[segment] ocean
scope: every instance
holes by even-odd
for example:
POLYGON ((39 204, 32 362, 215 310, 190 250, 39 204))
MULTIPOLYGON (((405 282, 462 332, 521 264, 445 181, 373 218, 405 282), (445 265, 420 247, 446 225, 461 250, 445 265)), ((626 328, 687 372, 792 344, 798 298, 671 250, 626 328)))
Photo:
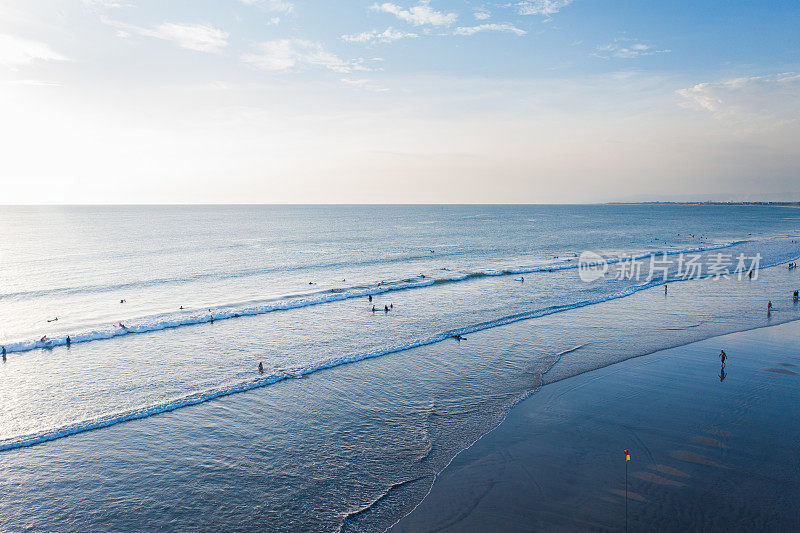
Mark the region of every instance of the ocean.
POLYGON ((133 530, 384 530, 425 498, 437 475, 459 452, 496 426, 514 405, 545 384, 653 351, 719 335, 800 318, 790 294, 800 286, 800 273, 785 266, 800 255, 800 210, 791 207, 702 205, 446 206, 140 206, 0 207, 0 343, 8 353, 0 371, 0 529, 133 530), (579 268, 580 257, 592 257, 596 270, 579 268))

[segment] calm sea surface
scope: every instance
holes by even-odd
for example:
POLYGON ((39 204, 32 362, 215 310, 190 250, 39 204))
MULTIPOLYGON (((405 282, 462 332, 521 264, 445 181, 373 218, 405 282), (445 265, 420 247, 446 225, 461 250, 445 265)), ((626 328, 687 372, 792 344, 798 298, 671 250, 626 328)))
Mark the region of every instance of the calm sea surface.
POLYGON ((734 331, 800 318, 790 293, 800 286, 800 274, 784 265, 800 255, 800 210, 780 207, 648 205, 595 206, 320 206, 0 207, 0 342, 9 352, 0 372, 0 529, 150 530, 163 529, 381 530, 398 519, 424 497, 438 473, 454 455, 497 424, 512 405, 547 382, 671 346, 734 331), (590 283, 580 280, 577 256, 589 249, 609 262, 607 274, 590 283), (736 269, 738 260, 760 267, 755 279, 715 279, 712 262, 736 269), (704 266, 698 279, 683 281, 689 255, 704 266), (645 265, 641 277, 623 270, 631 255, 645 265), (657 258, 664 271, 649 280, 645 271, 657 258), (766 300, 773 300, 774 311, 766 317, 766 300))

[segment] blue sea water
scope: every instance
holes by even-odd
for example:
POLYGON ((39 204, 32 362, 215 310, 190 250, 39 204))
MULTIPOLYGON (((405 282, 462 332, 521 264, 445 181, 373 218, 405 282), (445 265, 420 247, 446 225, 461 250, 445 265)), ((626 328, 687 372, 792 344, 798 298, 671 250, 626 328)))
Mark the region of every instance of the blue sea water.
POLYGON ((784 265, 800 255, 800 209, 762 206, 603 205, 597 206, 296 206, 0 207, 0 342, 9 352, 0 372, 0 528, 5 529, 171 529, 380 530, 394 522, 424 497, 439 471, 462 449, 496 425, 512 405, 545 383, 652 351, 724 333, 800 318, 789 296, 800 277, 784 265), (716 255, 761 257, 757 278, 680 280, 676 260, 668 270, 669 293, 665 296, 661 279, 629 279, 617 275, 626 256, 679 258, 682 251, 710 262, 716 255), (610 260, 609 274, 589 284, 580 279, 577 256, 588 249, 610 260), (774 300, 774 313, 766 317, 766 300, 774 300))

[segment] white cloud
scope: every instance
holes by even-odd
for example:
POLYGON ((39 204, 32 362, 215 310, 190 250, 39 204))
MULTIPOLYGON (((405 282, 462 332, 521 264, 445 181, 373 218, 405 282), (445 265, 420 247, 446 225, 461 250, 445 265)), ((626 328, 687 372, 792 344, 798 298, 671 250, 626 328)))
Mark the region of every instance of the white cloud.
POLYGON ((506 32, 513 33, 520 36, 524 35, 528 32, 511 24, 505 23, 500 24, 491 23, 487 24, 483 24, 469 27, 459 27, 455 29, 454 33, 458 35, 473 35, 479 32, 489 31, 506 32))
POLYGON ((418 37, 418 34, 410 32, 399 31, 390 27, 382 32, 378 32, 378 30, 374 30, 357 34, 346 35, 342 35, 341 39, 345 41, 362 43, 377 42, 387 43, 406 38, 414 38, 418 37))
POLYGON ((482 7, 477 9, 476 9, 473 14, 476 20, 485 20, 490 18, 491 14, 486 8, 482 7))
POLYGON ((133 4, 128 0, 83 0, 84 4, 91 7, 95 6, 103 8, 131 7, 133 4))
POLYGON ((557 13, 563 8, 572 3, 572 0, 524 0, 516 3, 517 11, 523 15, 540 15, 549 16, 557 13))
POLYGON ((342 78, 340 81, 344 84, 351 87, 368 91, 377 92, 385 92, 389 89, 373 84, 372 80, 364 79, 358 79, 342 78))
POLYGON ((430 0, 422 0, 419 4, 404 10, 401 6, 387 2, 380 4, 373 4, 370 8, 392 14, 405 21, 417 26, 425 25, 442 26, 450 25, 457 20, 458 15, 454 13, 448 13, 436 11, 430 7, 430 0))
POLYGON ((264 5, 268 10, 276 12, 287 13, 291 12, 294 7, 293 3, 283 0, 239 0, 243 3, 250 5, 264 5))
POLYGON ((788 124, 797 124, 800 119, 800 73, 784 73, 779 75, 735 78, 721 81, 699 83, 689 88, 678 90, 677 94, 682 98, 681 105, 687 108, 710 112, 714 118, 730 123, 742 124, 751 127, 772 127, 788 124))
POLYGON ((612 57, 628 59, 651 55, 659 53, 667 53, 671 51, 667 49, 657 49, 647 44, 635 40, 624 38, 615 39, 613 43, 597 46, 594 55, 606 59, 612 57))
POLYGON ((246 63, 258 69, 270 71, 281 71, 299 69, 311 67, 320 67, 340 73, 348 73, 360 70, 368 70, 358 61, 345 61, 334 54, 326 50, 320 44, 300 39, 281 39, 256 44, 256 53, 245 54, 241 59, 246 63))
POLYGON ((141 27, 105 19, 100 19, 105 23, 117 28, 119 37, 127 38, 131 33, 170 41, 185 49, 211 53, 218 53, 228 45, 226 32, 209 25, 196 25, 173 23, 166 22, 150 28, 141 27))
POLYGON ((35 61, 66 61, 68 58, 57 52, 47 44, 38 41, 27 39, 5 34, 0 34, 0 65, 4 65, 13 68, 33 63, 35 61))

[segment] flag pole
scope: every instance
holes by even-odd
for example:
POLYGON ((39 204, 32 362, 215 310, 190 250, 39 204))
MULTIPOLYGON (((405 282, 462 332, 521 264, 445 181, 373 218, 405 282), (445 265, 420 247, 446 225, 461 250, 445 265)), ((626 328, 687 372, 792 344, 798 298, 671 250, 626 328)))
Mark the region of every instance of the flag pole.
POLYGON ((627 533, 628 529, 628 463, 630 460, 630 455, 628 450, 624 450, 625 458, 625 532, 627 533))

